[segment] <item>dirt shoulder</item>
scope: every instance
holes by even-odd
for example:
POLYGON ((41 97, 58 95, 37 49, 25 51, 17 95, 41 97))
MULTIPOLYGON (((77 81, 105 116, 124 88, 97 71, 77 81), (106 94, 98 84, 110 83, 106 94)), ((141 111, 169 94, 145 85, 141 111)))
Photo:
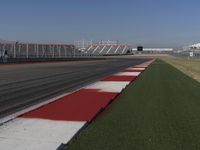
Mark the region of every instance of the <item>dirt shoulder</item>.
POLYGON ((186 74, 196 80, 200 82, 200 60, 191 59, 179 58, 171 58, 167 57, 165 58, 160 58, 163 60, 172 65, 186 74))

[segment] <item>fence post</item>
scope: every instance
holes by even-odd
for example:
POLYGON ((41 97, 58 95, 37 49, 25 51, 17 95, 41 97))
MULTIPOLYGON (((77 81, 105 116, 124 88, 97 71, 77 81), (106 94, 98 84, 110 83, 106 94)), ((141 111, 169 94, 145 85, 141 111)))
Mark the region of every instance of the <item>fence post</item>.
POLYGON ((16 58, 16 43, 14 43, 13 48, 14 54, 14 58, 16 58))
POLYGON ((26 58, 29 58, 29 44, 27 42, 26 47, 26 58))

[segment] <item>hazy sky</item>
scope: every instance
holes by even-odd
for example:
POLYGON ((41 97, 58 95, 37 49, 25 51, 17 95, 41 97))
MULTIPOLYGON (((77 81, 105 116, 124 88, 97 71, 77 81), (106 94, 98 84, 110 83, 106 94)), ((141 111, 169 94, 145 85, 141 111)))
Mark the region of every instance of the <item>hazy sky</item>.
POLYGON ((200 42, 200 0, 0 0, 0 38, 8 40, 15 40, 51 43, 49 42, 64 43, 72 42, 75 40, 118 40, 133 45, 143 45, 147 47, 178 47, 196 42, 200 42))

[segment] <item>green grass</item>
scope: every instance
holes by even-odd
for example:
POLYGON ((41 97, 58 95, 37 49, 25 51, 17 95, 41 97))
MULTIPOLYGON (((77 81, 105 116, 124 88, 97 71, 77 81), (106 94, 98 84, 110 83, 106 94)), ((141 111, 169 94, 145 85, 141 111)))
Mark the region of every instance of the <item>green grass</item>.
POLYGON ((82 132, 77 141, 74 142, 66 149, 71 150, 196 150, 200 149, 200 84, 168 64, 162 61, 156 61, 148 70, 143 73, 141 78, 140 78, 125 90, 123 94, 107 109, 85 130, 82 132))

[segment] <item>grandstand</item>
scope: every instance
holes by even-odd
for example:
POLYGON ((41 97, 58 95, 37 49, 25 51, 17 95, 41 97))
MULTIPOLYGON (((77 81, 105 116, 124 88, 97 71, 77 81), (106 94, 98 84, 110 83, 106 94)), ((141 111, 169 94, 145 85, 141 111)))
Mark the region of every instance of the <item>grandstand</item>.
POLYGON ((28 43, 10 42, 2 42, 1 40, 0 45, 0 57, 2 57, 6 56, 10 58, 62 58, 81 55, 79 51, 76 49, 75 49, 74 45, 60 44, 46 44, 28 43))
MULTIPOLYGON (((124 44, 119 44, 118 41, 103 41, 96 43, 91 42, 83 41, 82 46, 78 46, 82 48, 78 49, 84 53, 84 54, 89 55, 118 55, 127 54, 128 50, 129 50, 129 46, 128 46, 124 44), (84 44, 86 43, 91 43, 89 44, 84 44)), ((78 43, 80 44, 80 42, 75 42, 78 43)))
POLYGON ((98 56, 103 55, 101 56, 110 55, 118 55, 127 54, 129 48, 128 46, 123 44, 119 44, 118 41, 102 41, 96 44, 91 41, 87 42, 83 41, 78 41, 73 45, 74 44, 69 45, 65 44, 48 44, 28 43, 16 42, 2 41, 1 39, 0 44, 0 57, 17 58, 63 58, 75 56, 98 56))
POLYGON ((99 44, 95 44, 93 45, 92 45, 85 50, 85 53, 89 54, 100 55, 115 55, 126 54, 127 52, 128 46, 126 45, 105 45, 99 44))

